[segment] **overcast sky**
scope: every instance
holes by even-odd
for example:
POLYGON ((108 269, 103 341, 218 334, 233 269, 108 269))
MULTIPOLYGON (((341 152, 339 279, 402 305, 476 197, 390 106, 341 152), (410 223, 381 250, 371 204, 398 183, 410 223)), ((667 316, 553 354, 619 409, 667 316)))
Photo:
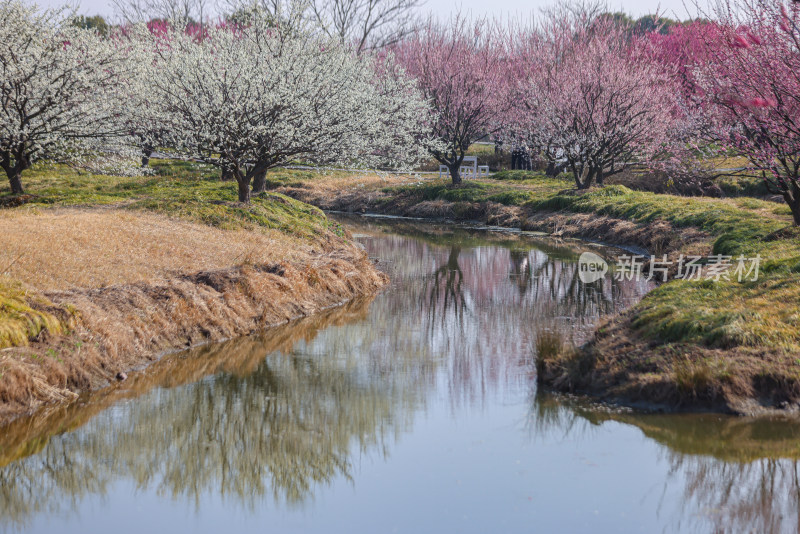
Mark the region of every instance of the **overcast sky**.
MULTIPOLYGON (((431 12, 438 16, 446 17, 460 8, 462 12, 476 14, 488 14, 504 17, 525 17, 543 7, 554 4, 554 0, 427 0, 422 9, 423 12, 431 12)), ((680 19, 690 18, 682 0, 609 0, 609 5, 612 10, 626 12, 636 16, 653 13, 658 7, 663 15, 680 19)), ((91 15, 100 14, 106 17, 112 17, 114 13, 110 0, 71 0, 70 5, 78 4, 80 13, 91 15)), ((36 0, 39 5, 50 7, 64 4, 64 0, 36 0)), ((687 5, 693 5, 690 0, 687 5)))

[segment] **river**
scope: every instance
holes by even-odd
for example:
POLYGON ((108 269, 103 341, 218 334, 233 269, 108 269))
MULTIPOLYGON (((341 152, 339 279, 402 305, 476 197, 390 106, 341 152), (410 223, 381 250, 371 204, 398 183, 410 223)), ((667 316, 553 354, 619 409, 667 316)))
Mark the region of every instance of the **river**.
POLYGON ((535 372, 536 339, 545 334, 579 346, 599 321, 635 303, 651 287, 645 282, 605 279, 586 285, 579 280, 577 258, 585 250, 613 259, 618 249, 528 234, 399 220, 340 216, 342 221, 392 279, 391 287, 376 296, 256 335, 170 355, 117 385, 0 428, 0 531, 54 533, 125 532, 435 532, 796 532, 800 524, 800 424, 791 420, 753 420, 707 414, 684 415, 646 414, 537 391, 535 372))

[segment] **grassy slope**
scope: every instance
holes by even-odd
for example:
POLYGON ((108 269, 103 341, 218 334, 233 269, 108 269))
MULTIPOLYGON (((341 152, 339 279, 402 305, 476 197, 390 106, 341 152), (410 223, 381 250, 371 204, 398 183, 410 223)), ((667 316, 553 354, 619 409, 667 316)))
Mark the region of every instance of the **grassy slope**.
MULTIPOLYGON (((34 197, 24 206, 123 206, 127 208, 148 210, 226 229, 242 228, 251 229, 259 227, 273 228, 306 237, 312 237, 327 227, 328 221, 318 209, 280 195, 265 194, 254 197, 250 206, 244 207, 238 205, 235 184, 222 182, 218 179, 219 171, 212 167, 191 163, 153 160, 154 175, 128 178, 80 173, 68 168, 41 166, 29 171, 24 177, 26 192, 34 197)), ((0 189, 0 204, 9 194, 8 189, 0 189)), ((283 172, 292 175, 292 171, 277 171, 275 179, 283 172)))
POLYGON ((65 309, 62 313, 54 314, 50 303, 38 296, 28 295, 17 281, 0 276, 0 348, 23 345, 27 344, 28 340, 36 338, 44 329, 55 334, 60 334, 71 327, 72 310, 65 309))
MULTIPOLYGON (((23 183, 30 198, 22 206, 6 209, 29 210, 52 207, 119 207, 132 210, 145 210, 225 229, 275 229, 300 238, 312 240, 323 238, 330 229, 341 236, 342 230, 338 225, 329 221, 319 209, 275 193, 268 193, 254 197, 250 206, 242 206, 237 203, 235 184, 221 182, 215 169, 197 164, 153 160, 154 175, 134 178, 124 178, 81 173, 65 167, 38 166, 25 174, 23 183)), ((46 329, 56 334, 69 330, 74 315, 71 310, 54 308, 45 298, 28 293, 18 282, 2 275, 9 269, 9 265, 0 265, 0 348, 25 344, 46 329)), ((0 186, 0 207, 12 200, 7 187, 0 186)), ((283 176, 279 171, 274 174, 275 180, 283 176)), ((302 178, 304 173, 294 173, 302 178)))

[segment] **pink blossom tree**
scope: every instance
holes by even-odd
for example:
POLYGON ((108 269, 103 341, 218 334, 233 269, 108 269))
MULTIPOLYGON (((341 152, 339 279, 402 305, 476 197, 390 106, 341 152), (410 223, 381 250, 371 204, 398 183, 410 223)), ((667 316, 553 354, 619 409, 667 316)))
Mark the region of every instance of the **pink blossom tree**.
POLYGON ((515 99, 521 109, 516 119, 509 122, 506 127, 516 132, 536 151, 552 162, 563 162, 572 174, 579 190, 603 184, 605 179, 635 165, 646 164, 668 155, 669 136, 676 119, 674 79, 661 66, 651 60, 645 37, 630 34, 625 28, 606 19, 588 18, 579 14, 551 14, 539 28, 514 45, 518 82, 515 99))
POLYGON ((769 191, 782 196, 791 209, 795 225, 800 225, 800 3, 769 0, 724 0, 715 10, 718 28, 715 38, 704 40, 705 61, 696 63, 694 75, 700 92, 723 118, 716 134, 718 142, 748 159, 751 172, 763 179, 769 191))
POLYGON ((687 99, 699 102, 702 92, 697 83, 697 64, 710 60, 707 49, 707 43, 718 42, 721 36, 718 24, 708 21, 699 20, 686 24, 672 25, 667 33, 651 32, 647 35, 651 45, 651 53, 654 60, 669 67, 680 82, 680 89, 687 99))
POLYGON ((432 107, 432 113, 428 123, 439 142, 430 144, 429 152, 435 159, 448 168, 454 185, 462 182, 459 170, 469 147, 473 143, 497 131, 501 125, 500 116, 508 108, 506 86, 508 79, 499 33, 484 20, 468 21, 456 16, 447 25, 430 20, 419 32, 393 47, 394 55, 409 75, 415 78, 421 91, 432 107))

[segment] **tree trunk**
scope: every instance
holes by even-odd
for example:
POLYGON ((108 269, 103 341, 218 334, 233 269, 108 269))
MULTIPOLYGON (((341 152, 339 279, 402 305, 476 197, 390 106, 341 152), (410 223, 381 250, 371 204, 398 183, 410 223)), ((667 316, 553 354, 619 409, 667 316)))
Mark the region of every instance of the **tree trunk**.
POLYGON ((259 172, 254 175, 252 190, 252 194, 257 194, 262 193, 266 191, 266 181, 267 169, 259 172))
POLYGON ((153 152, 152 150, 144 149, 142 155, 141 162, 141 166, 146 168, 149 164, 150 160, 150 158, 153 152))
POLYGON ((574 165, 570 165, 571 169, 576 185, 577 189, 584 189, 585 187, 582 180, 582 171, 580 171, 574 165))
POLYGON ((250 202, 250 182, 249 178, 241 177, 238 181, 238 198, 239 202, 247 204, 250 202))
POLYGON ((546 170, 544 175, 551 177, 556 177, 567 169, 567 165, 563 163, 557 164, 554 162, 549 162, 546 170))
POLYGON ((460 175, 460 163, 453 165, 449 166, 449 169, 453 185, 458 185, 462 183, 462 179, 460 175))
POLYGON ((13 169, 8 175, 9 180, 12 194, 16 195, 20 195, 24 194, 24 192, 21 181, 21 174, 13 169))
POLYGON ((783 192, 783 197, 789 206, 792 213, 794 225, 796 226, 800 226, 800 186, 792 180, 789 186, 792 190, 783 192))
POLYGON ((597 173, 594 169, 590 168, 588 171, 584 180, 583 189, 587 189, 591 187, 595 181, 597 173))
POLYGON ((589 189, 593 184, 598 173, 597 173, 596 169, 591 168, 585 169, 585 174, 582 172, 578 172, 577 168, 573 168, 573 174, 575 178, 576 184, 578 189, 589 189))

